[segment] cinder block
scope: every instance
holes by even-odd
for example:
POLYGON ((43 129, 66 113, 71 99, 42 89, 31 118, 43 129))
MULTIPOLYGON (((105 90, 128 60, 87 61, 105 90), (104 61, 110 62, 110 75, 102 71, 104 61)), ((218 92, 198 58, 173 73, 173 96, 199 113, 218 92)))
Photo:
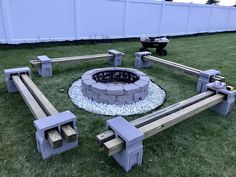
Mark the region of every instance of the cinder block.
POLYGON ((46 138, 46 131, 53 129, 57 129, 60 135, 61 133, 61 127, 66 124, 70 124, 77 133, 76 137, 77 135, 78 137, 78 133, 76 125, 76 116, 72 113, 70 111, 66 111, 44 118, 33 121, 36 128, 36 140, 38 152, 41 153, 43 159, 47 159, 55 155, 69 150, 74 148, 78 146, 78 138, 76 138, 76 140, 72 142, 67 142, 64 138, 62 141, 62 146, 55 149, 51 148, 50 144, 46 138))
POLYGON ((123 58, 124 53, 117 51, 113 49, 109 50, 108 49, 108 53, 112 54, 114 57, 108 61, 110 62, 108 63, 111 63, 114 67, 121 66, 122 60, 122 56, 123 58))
POLYGON ((227 90, 225 84, 219 85, 218 86, 219 81, 215 81, 215 82, 207 84, 207 86, 206 84, 207 90, 214 90, 217 92, 215 93, 220 93, 226 95, 226 99, 222 102, 216 105, 211 108, 213 110, 219 114, 223 116, 226 116, 232 111, 235 100, 236 92, 236 90, 231 91, 227 90))
POLYGON ((151 66, 152 64, 153 63, 143 60, 143 57, 146 56, 151 55, 151 52, 144 51, 146 52, 136 52, 135 55, 135 67, 138 68, 146 68, 151 66))
POLYGON ((18 92, 18 90, 15 86, 12 79, 12 75, 16 75, 20 76, 22 74, 27 74, 30 78, 31 76, 31 72, 30 68, 26 67, 23 67, 19 68, 5 69, 4 72, 5 80, 8 91, 10 93, 18 92))
POLYGON ((46 56, 45 55, 43 56, 37 56, 37 58, 40 62, 40 67, 39 65, 38 71, 39 75, 43 77, 52 77, 52 60, 46 56))
POLYGON ((116 101, 116 96, 106 95, 100 95, 99 100, 101 101, 99 102, 106 103, 110 103, 111 105, 111 103, 116 101))
POLYGON ((115 137, 119 137, 123 139, 125 142, 125 146, 124 150, 114 155, 113 156, 113 157, 117 162, 119 165, 123 167, 126 172, 130 171, 133 166, 136 165, 141 165, 142 163, 143 151, 143 147, 142 142, 144 138, 144 134, 138 129, 131 124, 122 117, 118 115, 118 117, 111 119, 107 121, 107 125, 108 129, 112 129, 115 133, 115 137))
POLYGON ((198 79, 197 88, 197 92, 202 93, 200 92, 205 92, 207 90, 207 86, 206 86, 209 82, 210 84, 210 78, 214 76, 222 74, 220 73, 222 72, 213 69, 209 69, 211 70, 201 71, 198 79))

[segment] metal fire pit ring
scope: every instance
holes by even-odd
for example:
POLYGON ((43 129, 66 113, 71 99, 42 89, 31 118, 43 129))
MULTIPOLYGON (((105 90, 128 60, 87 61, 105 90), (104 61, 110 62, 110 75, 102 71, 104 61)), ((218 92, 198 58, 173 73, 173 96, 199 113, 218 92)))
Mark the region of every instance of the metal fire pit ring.
POLYGON ((93 69, 86 72, 82 75, 82 92, 84 96, 93 100, 99 103, 110 104, 115 104, 119 105, 126 104, 131 104, 139 101, 144 99, 148 94, 148 89, 150 78, 144 73, 138 70, 130 68, 124 68, 110 67, 108 68, 103 68, 93 69))

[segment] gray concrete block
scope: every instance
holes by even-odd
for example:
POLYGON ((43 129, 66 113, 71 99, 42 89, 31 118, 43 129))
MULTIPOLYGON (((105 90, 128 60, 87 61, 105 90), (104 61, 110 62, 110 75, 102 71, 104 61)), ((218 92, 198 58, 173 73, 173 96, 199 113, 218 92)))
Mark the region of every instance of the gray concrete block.
POLYGON ((99 96, 100 95, 92 91, 87 91, 86 94, 87 97, 91 99, 96 101, 97 99, 98 101, 99 96))
POLYGON ((52 77, 52 60, 46 56, 45 55, 43 56, 37 56, 37 58, 40 62, 40 67, 39 65, 38 71, 39 75, 43 77, 52 77))
POLYGON ((134 94, 134 100, 135 102, 145 99, 146 95, 147 97, 148 92, 141 92, 134 94))
POLYGON ((62 146, 58 148, 55 149, 51 148, 51 147, 45 135, 47 131, 53 129, 57 129, 60 135, 61 133, 61 127, 66 124, 70 124, 75 131, 77 132, 77 137, 78 135, 78 131, 76 125, 76 116, 72 113, 70 111, 66 111, 41 119, 35 120, 34 123, 35 126, 37 131, 36 132, 36 140, 38 152, 42 154, 43 159, 47 159, 55 155, 69 150, 74 148, 78 146, 78 140, 76 137, 76 141, 72 142, 67 142, 64 138, 62 141, 62 146))
POLYGON ((131 124, 122 117, 118 115, 118 117, 111 119, 107 121, 107 125, 108 129, 112 129, 115 133, 115 137, 119 137, 123 139, 125 142, 125 146, 124 150, 114 155, 113 156, 113 157, 119 165, 123 167, 126 172, 130 171, 133 166, 136 165, 141 165, 142 163, 143 151, 143 147, 142 142, 144 138, 144 134, 138 129, 131 124))
POLYGON ((211 70, 201 71, 198 79, 197 88, 197 92, 202 93, 200 92, 205 92, 207 90, 207 86, 205 86, 209 83, 210 83, 211 76, 212 77, 218 75, 222 74, 220 73, 222 72, 213 69, 209 69, 211 70))
POLYGON ((146 56, 151 55, 151 52, 136 52, 135 55, 135 67, 138 68, 145 68, 150 67, 152 63, 151 63, 142 59, 144 58, 142 57, 146 56))
POLYGON ((107 90, 107 94, 110 95, 120 95, 124 94, 124 91, 122 86, 118 85, 108 85, 107 90))
POLYGON ((11 93, 18 92, 18 90, 15 86, 12 79, 12 75, 16 75, 20 76, 22 74, 27 74, 30 78, 31 76, 31 72, 30 68, 26 67, 22 67, 20 68, 4 69, 4 73, 5 81, 7 88, 8 92, 11 93))
POLYGON ((117 96, 117 101, 120 102, 126 103, 133 102, 134 98, 133 94, 127 94, 125 95, 117 96))
POLYGON ((113 49, 109 50, 108 49, 108 53, 112 54, 114 57, 113 58, 109 60, 109 64, 110 62, 113 66, 118 67, 116 66, 121 66, 122 62, 122 58, 124 54, 124 53, 117 51, 113 49))
POLYGON ((139 87, 141 91, 143 91, 147 89, 149 85, 149 81, 139 80, 134 83, 134 84, 138 86, 139 87))
POLYGON ((230 91, 226 89, 226 84, 218 85, 219 81, 215 81, 215 82, 207 84, 207 86, 206 84, 207 90, 214 90, 217 92, 215 93, 220 93, 226 95, 226 99, 222 102, 216 105, 211 108, 213 110, 219 114, 223 116, 227 116, 228 114, 232 112, 233 106, 235 101, 236 91, 236 90, 230 91))
POLYGON ((123 87, 125 94, 133 94, 139 92, 140 89, 139 86, 131 83, 132 84, 125 84, 123 87))
POLYGON ((91 86, 91 90, 99 94, 102 93, 102 94, 106 94, 107 90, 107 84, 101 83, 96 83, 91 86))
POLYGON ((82 80, 82 86, 83 84, 86 89, 91 89, 91 86, 96 83, 96 81, 92 79, 88 79, 86 80, 82 80))

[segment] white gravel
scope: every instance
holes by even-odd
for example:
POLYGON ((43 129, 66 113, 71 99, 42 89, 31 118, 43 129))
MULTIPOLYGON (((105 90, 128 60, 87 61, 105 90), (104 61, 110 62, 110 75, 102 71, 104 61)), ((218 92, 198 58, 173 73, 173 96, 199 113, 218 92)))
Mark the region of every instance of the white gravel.
POLYGON ((98 103, 86 97, 84 97, 81 91, 81 78, 73 83, 69 89, 68 93, 73 103, 79 107, 87 111, 99 114, 106 115, 111 115, 113 116, 118 115, 122 115, 124 116, 138 114, 147 112, 152 110, 159 106, 164 102, 165 98, 165 91, 163 90, 157 85, 152 82, 150 82, 148 89, 148 94, 145 99, 138 102, 132 104, 118 105, 114 105, 98 103))

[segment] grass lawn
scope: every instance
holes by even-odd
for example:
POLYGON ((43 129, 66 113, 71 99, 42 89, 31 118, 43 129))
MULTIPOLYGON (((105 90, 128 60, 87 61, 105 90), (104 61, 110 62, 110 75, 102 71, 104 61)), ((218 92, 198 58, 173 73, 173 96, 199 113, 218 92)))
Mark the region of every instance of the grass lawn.
MULTIPOLYGON (((134 167, 131 172, 127 173, 110 157, 105 156, 104 152, 97 146, 95 136, 105 130, 105 121, 112 117, 93 114, 77 108, 70 100, 67 94, 67 90, 73 81, 81 77, 82 73, 93 68, 111 66, 103 61, 87 62, 76 65, 55 66, 53 78, 40 78, 34 70, 32 75, 34 81, 46 96, 59 111, 71 110, 78 118, 77 125, 79 129, 79 147, 75 149, 44 161, 36 149, 33 121, 33 116, 27 107, 19 93, 8 94, 3 78, 0 82, 0 176, 22 176, 26 177, 37 176, 120 176, 181 176, 214 176, 236 176, 236 105, 231 113, 226 119, 209 110, 203 112, 144 141, 144 154, 142 166, 134 167), (61 89, 66 90, 61 93, 61 89)), ((203 70, 210 69, 221 70, 223 75, 227 77, 227 83, 236 87, 236 33, 222 33, 220 34, 178 38, 172 39, 167 47, 168 55, 163 58, 203 70)), ((138 41, 129 42, 120 42, 78 45, 68 44, 49 44, 31 45, 12 47, 0 46, 0 71, 6 68, 11 68, 23 66, 29 66, 29 60, 34 58, 38 55, 47 55, 51 57, 58 57, 89 54, 103 53, 112 48, 126 53, 123 62, 124 67, 134 67, 134 60, 133 53, 139 49, 140 45, 138 41)), ((182 74, 166 68, 155 65, 150 68, 141 70, 146 73, 157 83, 166 90, 167 98, 162 108, 192 96, 196 94, 196 87, 197 79, 182 74)), ((140 115, 124 117, 130 120, 137 119, 140 115)))

